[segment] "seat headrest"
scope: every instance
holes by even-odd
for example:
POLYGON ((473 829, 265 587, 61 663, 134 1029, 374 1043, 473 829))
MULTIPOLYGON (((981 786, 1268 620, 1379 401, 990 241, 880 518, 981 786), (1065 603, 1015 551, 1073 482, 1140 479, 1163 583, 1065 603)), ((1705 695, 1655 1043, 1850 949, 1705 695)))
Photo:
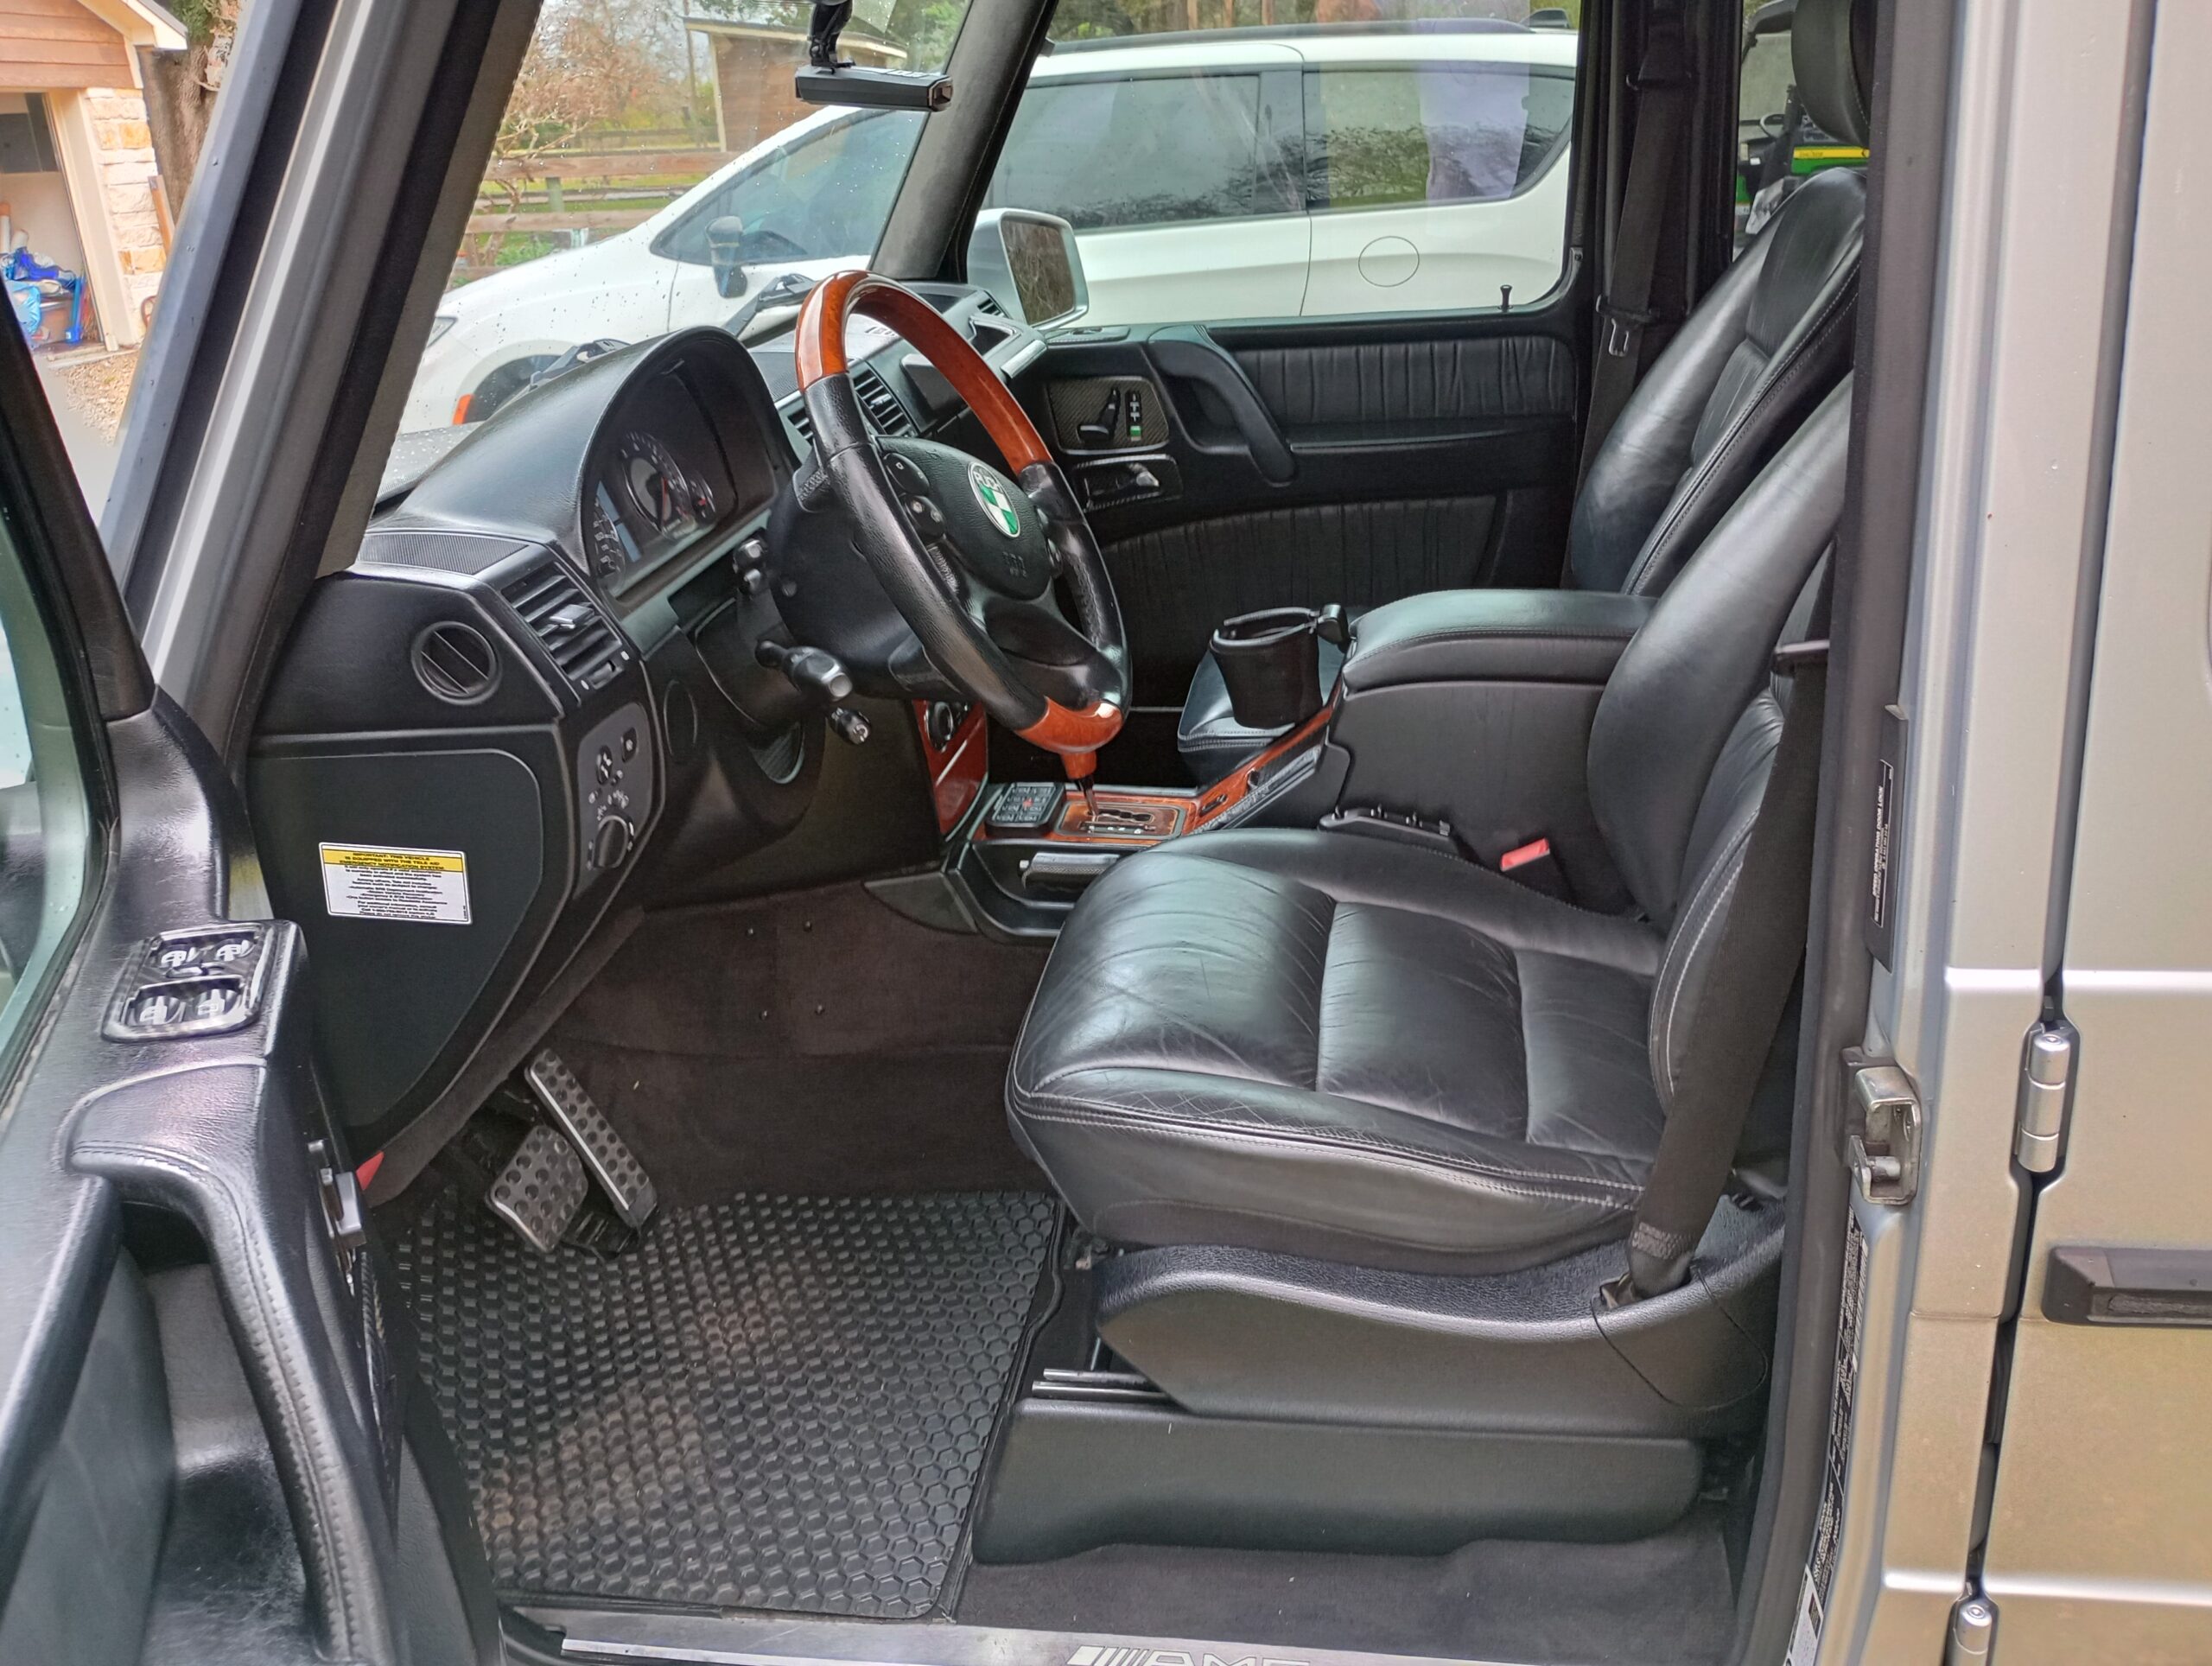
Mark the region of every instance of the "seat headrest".
POLYGON ((1839 143, 1864 147, 1870 140, 1876 8, 1872 0, 1799 0, 1792 24, 1792 57, 1794 74, 1802 109, 1811 120, 1839 143))

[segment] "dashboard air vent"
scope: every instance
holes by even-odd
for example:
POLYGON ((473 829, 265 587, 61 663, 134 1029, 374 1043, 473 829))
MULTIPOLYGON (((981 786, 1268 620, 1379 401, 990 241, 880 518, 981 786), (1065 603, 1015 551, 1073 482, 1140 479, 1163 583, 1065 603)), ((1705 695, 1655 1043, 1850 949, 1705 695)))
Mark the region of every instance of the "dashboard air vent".
POLYGON ((588 692, 602 687, 613 679, 631 656, 614 631, 586 595, 576 579, 559 562, 551 560, 502 587, 501 595, 547 651, 559 669, 578 690, 588 692))
POLYGON ((894 436, 911 436, 914 431, 913 421, 893 390, 876 372, 864 365, 855 371, 852 378, 855 391, 874 428, 880 433, 894 436))
POLYGON ((1005 315, 1004 308, 994 296, 987 290, 977 291, 973 310, 977 314, 1001 316, 1005 315))
MULTIPOLYGON (((894 436, 912 436, 916 430, 913 420, 892 388, 874 369, 862 366, 851 372, 854 388, 869 421, 877 432, 894 436)), ((803 447, 811 447, 813 425, 802 399, 785 407, 786 417, 803 447)))
POLYGON ((448 620, 429 626, 416 638, 411 654, 412 669, 419 683, 435 697, 453 704, 471 704, 490 695, 498 682, 499 662, 491 645, 480 632, 466 623, 448 620))

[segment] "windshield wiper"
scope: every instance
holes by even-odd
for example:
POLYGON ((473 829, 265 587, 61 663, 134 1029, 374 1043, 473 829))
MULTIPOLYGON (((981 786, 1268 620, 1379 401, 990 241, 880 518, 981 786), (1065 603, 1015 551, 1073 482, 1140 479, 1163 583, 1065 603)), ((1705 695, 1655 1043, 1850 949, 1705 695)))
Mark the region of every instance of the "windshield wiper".
POLYGON ((795 272, 785 272, 760 288, 745 305, 726 322, 724 327, 741 342, 747 340, 747 331, 766 312, 796 308, 820 281, 795 272))

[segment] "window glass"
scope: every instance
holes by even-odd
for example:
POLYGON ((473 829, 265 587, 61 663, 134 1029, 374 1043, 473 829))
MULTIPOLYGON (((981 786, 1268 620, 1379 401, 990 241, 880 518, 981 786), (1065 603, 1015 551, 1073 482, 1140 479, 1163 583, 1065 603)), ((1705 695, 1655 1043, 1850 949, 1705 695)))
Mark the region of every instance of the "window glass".
POLYGON ((1427 203, 1494 201, 1525 189, 1554 156, 1572 117, 1572 78, 1510 66, 1323 70, 1306 75, 1309 157, 1307 200, 1315 210, 1427 203))
POLYGON ((1079 232, 1237 218, 1290 206, 1262 195, 1261 78, 1258 74, 1193 74, 1090 80, 1036 86, 1019 107, 987 199, 987 206, 1035 208, 1066 218, 1079 232))
MULTIPOLYGON (((798 0, 547 0, 503 120, 488 169, 402 416, 398 467, 418 467, 434 438, 493 418, 509 400, 610 343, 629 345, 684 327, 721 327, 751 336, 788 323, 806 289, 833 270, 872 260, 928 118, 923 114, 803 105, 792 90, 811 8, 798 0)), ((866 67, 910 70, 944 68, 965 16, 968 0, 860 0, 840 37, 840 54, 866 67)))
POLYGON ((13 5, 0 34, 0 272, 14 325, 27 340, 88 504, 97 517, 113 482, 124 416, 146 341, 159 328, 161 289, 199 172, 247 6, 239 0, 184 0, 174 4, 86 5, 13 5))
POLYGON ((914 111, 871 111, 830 119, 782 148, 766 165, 741 171, 701 200, 661 240, 656 251, 690 264, 710 264, 709 228, 716 219, 732 216, 782 240, 799 260, 835 258, 863 262, 871 253, 887 220, 925 116, 914 111))
POLYGON ((1564 272, 1580 6, 1532 6, 1517 0, 1058 0, 1052 51, 1033 67, 985 203, 1062 216, 1073 226, 1089 299, 1084 327, 1465 309, 1540 302, 1564 272))
POLYGON ((90 849, 89 819, 77 741, 57 662, 43 618, 22 568, 13 527, 0 520, 0 1052, 12 1052, 39 1000, 38 987, 68 936, 86 893, 90 849))

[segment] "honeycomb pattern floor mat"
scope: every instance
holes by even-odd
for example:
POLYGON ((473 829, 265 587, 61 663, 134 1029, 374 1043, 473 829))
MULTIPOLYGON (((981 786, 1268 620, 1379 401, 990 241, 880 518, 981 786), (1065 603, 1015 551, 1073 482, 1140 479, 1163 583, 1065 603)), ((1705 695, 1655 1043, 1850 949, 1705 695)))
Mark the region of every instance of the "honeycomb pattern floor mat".
POLYGON ((613 1260, 573 1246, 541 1257, 458 1190, 424 1209, 394 1244, 399 1275, 422 1341, 423 1373, 468 1475, 497 1583, 504 1592, 903 1619, 931 1614, 944 1593, 1053 1233, 1055 1205, 1044 1196, 1012 1192, 887 1198, 798 1199, 758 1195, 662 1213, 641 1243, 613 1260))

